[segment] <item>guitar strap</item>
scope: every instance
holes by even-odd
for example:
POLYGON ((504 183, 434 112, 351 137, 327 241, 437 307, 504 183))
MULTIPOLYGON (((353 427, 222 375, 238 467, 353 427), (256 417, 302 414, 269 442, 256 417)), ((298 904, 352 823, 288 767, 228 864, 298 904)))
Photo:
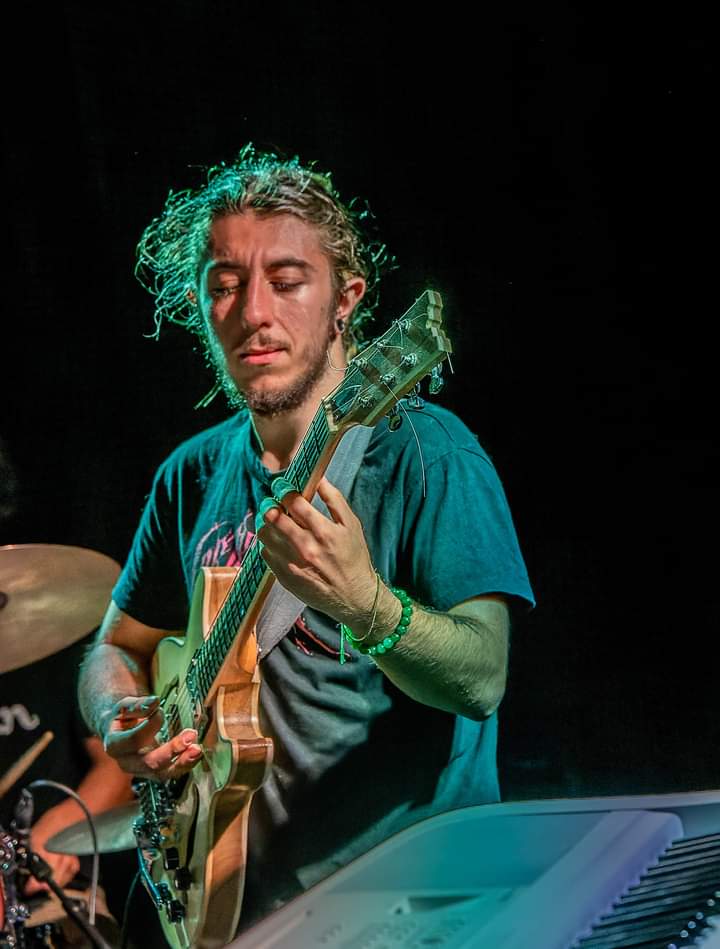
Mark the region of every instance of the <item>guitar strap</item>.
MULTIPOLYGON (((278 582, 274 582, 268 594, 256 624, 259 660, 264 659, 289 631, 303 611, 305 604, 298 598, 288 591, 278 582)), ((356 424, 342 438, 325 472, 326 477, 347 498, 350 492, 372 434, 373 428, 356 424)), ((317 493, 311 504, 325 515, 329 514, 326 506, 317 493)))

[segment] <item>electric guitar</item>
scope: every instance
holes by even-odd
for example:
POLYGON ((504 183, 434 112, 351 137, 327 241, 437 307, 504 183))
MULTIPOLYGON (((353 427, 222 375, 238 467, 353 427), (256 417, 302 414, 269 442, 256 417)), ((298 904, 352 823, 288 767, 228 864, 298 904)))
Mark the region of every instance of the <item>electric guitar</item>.
MULTIPOLYGON (((158 910, 165 938, 173 949, 217 949, 234 938, 240 914, 245 876, 249 808, 255 791, 260 787, 272 763, 272 741, 260 733, 258 718, 260 675, 255 625, 275 578, 260 556, 260 544, 252 542, 240 567, 204 567, 195 582, 186 636, 161 640, 153 660, 153 692, 160 696, 165 721, 158 738, 165 742, 188 726, 197 730, 204 754, 190 773, 181 779, 165 782, 135 781, 141 812, 134 824, 142 878, 158 910)), ((284 477, 309 501, 344 434, 355 425, 372 426, 387 414, 391 429, 399 425, 399 397, 414 392, 409 398, 418 400, 419 381, 430 372, 430 394, 442 387, 441 362, 452 350, 442 327, 442 302, 439 293, 428 290, 382 335, 351 360, 338 387, 323 401, 284 477)))

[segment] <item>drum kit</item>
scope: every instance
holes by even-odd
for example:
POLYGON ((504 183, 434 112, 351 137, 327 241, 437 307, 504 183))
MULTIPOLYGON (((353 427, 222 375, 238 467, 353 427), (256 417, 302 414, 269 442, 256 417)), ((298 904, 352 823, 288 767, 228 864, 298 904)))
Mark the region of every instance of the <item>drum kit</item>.
MULTIPOLYGON (((92 550, 59 545, 26 544, 0 547, 0 674, 8 673, 52 655, 86 637, 100 623, 121 568, 113 559, 92 550)), ((7 829, 0 825, 0 949, 33 949, 40 946, 93 945, 109 947, 109 943, 91 926, 87 928, 82 916, 87 907, 87 892, 63 891, 49 878, 50 892, 31 901, 23 895, 24 880, 37 873, 37 857, 29 848, 29 831, 14 819, 7 829)), ((131 825, 139 810, 135 804, 105 812, 93 819, 98 853, 109 853, 136 847, 131 825)), ((44 844, 47 851, 82 856, 96 853, 87 821, 81 821, 62 830, 44 844)), ((47 730, 0 778, 0 799, 4 798, 53 739, 53 733, 47 730)), ((111 918, 101 898, 96 911, 111 918)))

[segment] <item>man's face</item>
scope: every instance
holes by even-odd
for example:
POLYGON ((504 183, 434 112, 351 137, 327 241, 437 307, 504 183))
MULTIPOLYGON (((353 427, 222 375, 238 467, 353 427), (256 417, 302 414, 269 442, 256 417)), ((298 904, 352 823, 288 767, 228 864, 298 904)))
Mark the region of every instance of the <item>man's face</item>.
POLYGON ((327 357, 328 346, 337 339, 334 326, 336 310, 329 259, 322 249, 315 228, 289 213, 260 217, 249 211, 216 219, 211 228, 208 257, 200 274, 199 303, 210 330, 210 352, 218 367, 227 373, 255 413, 271 415, 301 406, 318 383, 328 391, 338 382, 338 375, 331 370, 327 357))

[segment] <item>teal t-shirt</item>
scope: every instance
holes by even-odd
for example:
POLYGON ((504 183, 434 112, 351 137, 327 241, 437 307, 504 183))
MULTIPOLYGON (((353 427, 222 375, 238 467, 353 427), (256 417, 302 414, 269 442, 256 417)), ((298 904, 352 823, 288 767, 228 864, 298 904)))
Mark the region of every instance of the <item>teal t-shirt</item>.
MULTIPOLYGON (((499 800, 496 764, 497 719, 475 722, 415 702, 394 686, 369 657, 350 650, 348 662, 339 664, 339 631, 334 621, 307 607, 298 623, 261 662, 260 716, 263 733, 273 738, 275 750, 271 773, 252 801, 248 864, 249 913, 255 916, 272 909, 274 899, 313 884, 410 823, 451 808, 499 800)), ((406 404, 405 424, 392 433, 384 420, 375 428, 348 499, 362 522, 373 562, 383 579, 405 589, 417 602, 441 611, 479 594, 503 593, 516 605, 532 606, 533 596, 502 485, 490 460, 466 426, 449 411, 431 405, 413 410, 406 404)), ((202 566, 239 564, 254 535, 254 514, 276 475, 263 467, 248 416, 242 413, 186 441, 160 466, 127 562, 112 596, 120 608, 144 624, 170 630, 184 628, 194 579, 202 566)))

